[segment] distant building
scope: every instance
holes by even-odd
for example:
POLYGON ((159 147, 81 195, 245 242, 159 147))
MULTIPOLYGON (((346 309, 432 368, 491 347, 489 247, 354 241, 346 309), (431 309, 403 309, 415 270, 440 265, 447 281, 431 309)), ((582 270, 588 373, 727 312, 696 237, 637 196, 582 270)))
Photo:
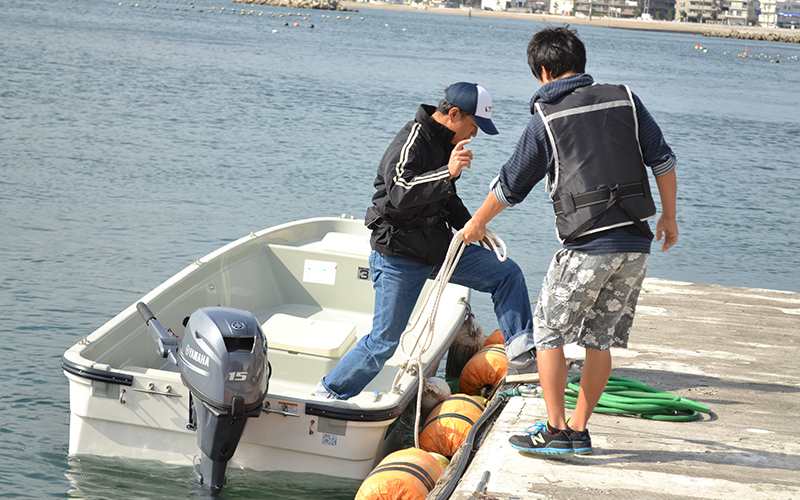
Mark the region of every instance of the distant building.
POLYGON ((530 12, 548 12, 548 2, 545 0, 525 0, 524 7, 530 12))
POLYGON ((716 0, 676 0, 676 16, 679 18, 684 18, 689 21, 705 21, 717 18, 717 4, 716 0))
POLYGON ((736 26, 748 26, 755 25, 758 20, 757 9, 759 0, 720 0, 720 9, 719 20, 724 24, 736 26))
POLYGON ((800 1, 796 0, 783 0, 778 2, 776 8, 776 26, 783 28, 800 28, 800 1))
POLYGON ((764 27, 777 27, 777 0, 760 0, 760 2, 758 13, 758 25, 764 27))
POLYGON ((632 18, 640 16, 641 12, 638 0, 574 0, 574 8, 576 15, 583 17, 600 16, 604 16, 620 18, 632 18))
POLYGON ((568 15, 572 14, 574 6, 573 0, 551 0, 549 5, 548 12, 555 15, 568 15))
POLYGON ((643 17, 648 13, 651 19, 662 20, 673 20, 675 15, 675 6, 676 0, 640 0, 640 10, 643 17))

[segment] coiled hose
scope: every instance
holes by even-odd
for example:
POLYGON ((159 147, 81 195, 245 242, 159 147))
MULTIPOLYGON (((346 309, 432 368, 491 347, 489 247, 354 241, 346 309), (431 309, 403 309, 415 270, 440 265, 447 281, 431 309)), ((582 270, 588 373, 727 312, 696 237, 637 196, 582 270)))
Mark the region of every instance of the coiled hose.
MULTIPOLYGON (((690 421, 697 420, 701 413, 711 414, 711 410, 707 406, 662 390, 656 389, 636 380, 617 376, 611 376, 602 395, 594 411, 598 413, 636 415, 648 419, 666 421, 690 421)), ((574 409, 578 396, 580 376, 576 376, 569 379, 565 393, 565 400, 567 408, 574 409)))

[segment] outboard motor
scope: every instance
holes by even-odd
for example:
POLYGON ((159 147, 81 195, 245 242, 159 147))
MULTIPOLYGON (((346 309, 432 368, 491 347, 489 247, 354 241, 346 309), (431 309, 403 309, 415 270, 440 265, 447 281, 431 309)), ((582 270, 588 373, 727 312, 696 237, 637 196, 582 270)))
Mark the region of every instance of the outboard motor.
POLYGON ((227 463, 234 454, 248 417, 259 417, 268 388, 267 342, 255 316, 250 312, 224 307, 210 307, 198 309, 190 316, 182 339, 175 339, 158 321, 142 302, 138 307, 158 345, 159 353, 177 363, 183 383, 190 389, 189 428, 197 431, 198 445, 202 453, 200 463, 195 465, 194 474, 199 483, 218 489, 224 485, 227 463))

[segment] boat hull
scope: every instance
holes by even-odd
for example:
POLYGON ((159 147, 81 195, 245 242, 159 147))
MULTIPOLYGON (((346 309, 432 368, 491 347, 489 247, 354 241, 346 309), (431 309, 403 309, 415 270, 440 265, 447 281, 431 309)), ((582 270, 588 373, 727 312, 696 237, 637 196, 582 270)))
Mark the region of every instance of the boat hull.
MULTIPOLYGON (((250 311, 256 316, 266 334, 272 374, 264 408, 258 418, 248 418, 244 432, 229 466, 264 471, 310 472, 363 480, 379 460, 399 446, 403 427, 396 423, 404 412, 413 411, 419 377, 405 372, 395 392, 391 385, 404 359, 399 351, 360 395, 345 402, 312 397, 313 386, 370 330, 374 295, 369 277, 369 234, 362 221, 333 218, 319 218, 278 226, 244 237, 198 260, 142 298, 167 329, 180 333, 183 319, 198 308, 221 305, 250 311)), ((156 345, 136 311, 134 304, 70 348, 61 361, 70 386, 70 432, 69 453, 156 460, 172 464, 192 465, 199 453, 196 433, 188 428, 190 394, 176 367, 156 354, 156 345)), ((423 356, 426 375, 433 375, 465 318, 469 289, 449 284, 440 303, 432 347, 423 356)), ((412 317, 430 312, 422 310, 423 294, 412 317)))

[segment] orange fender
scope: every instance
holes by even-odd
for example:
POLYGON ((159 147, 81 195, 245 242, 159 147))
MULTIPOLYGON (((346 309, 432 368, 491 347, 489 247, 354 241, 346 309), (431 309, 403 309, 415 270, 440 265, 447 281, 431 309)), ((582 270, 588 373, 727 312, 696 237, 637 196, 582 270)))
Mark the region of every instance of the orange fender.
POLYGON ((362 483, 356 495, 354 500, 424 500, 441 475, 444 469, 443 465, 433 456, 427 452, 416 448, 409 448, 397 451, 385 457, 373 470, 362 483))
POLYGON ((419 441, 420 448, 427 451, 438 453, 449 458, 453 456, 469 433, 472 427, 482 414, 485 407, 485 399, 480 397, 461 394, 456 394, 445 399, 432 410, 420 432, 419 441))
POLYGON ((499 329, 493 332, 486 338, 484 342, 483 347, 487 347, 493 345, 499 344, 500 345, 504 345, 505 340, 501 330, 499 329))
POLYGON ((491 345, 482 349, 471 358, 466 364, 459 378, 459 390, 465 394, 480 395, 483 388, 488 386, 490 390, 498 386, 502 381, 506 373, 508 365, 508 361, 504 347, 501 345, 491 345))

